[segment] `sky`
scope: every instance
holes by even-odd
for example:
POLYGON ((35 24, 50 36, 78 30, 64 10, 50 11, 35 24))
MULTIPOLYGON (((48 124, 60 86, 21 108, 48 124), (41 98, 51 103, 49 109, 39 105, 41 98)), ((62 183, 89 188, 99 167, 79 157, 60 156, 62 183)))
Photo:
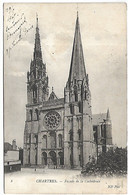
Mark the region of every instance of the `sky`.
POLYGON ((112 124, 112 129, 113 143, 120 147, 126 147, 126 3, 80 3, 50 4, 24 4, 17 3, 19 4, 5 4, 4 7, 4 137, 6 141, 11 143, 13 139, 16 139, 18 147, 23 147, 23 136, 26 117, 25 106, 27 102, 27 88, 26 84, 27 78, 27 72, 30 66, 30 62, 33 57, 36 21, 36 14, 38 14, 40 35, 43 60, 46 64, 47 73, 49 78, 50 93, 54 86, 54 91, 59 98, 64 97, 64 88, 68 79, 71 57, 77 11, 78 9, 79 15, 80 29, 81 33, 86 70, 89 75, 89 80, 91 93, 92 111, 93 114, 100 113, 105 113, 109 107, 112 124))

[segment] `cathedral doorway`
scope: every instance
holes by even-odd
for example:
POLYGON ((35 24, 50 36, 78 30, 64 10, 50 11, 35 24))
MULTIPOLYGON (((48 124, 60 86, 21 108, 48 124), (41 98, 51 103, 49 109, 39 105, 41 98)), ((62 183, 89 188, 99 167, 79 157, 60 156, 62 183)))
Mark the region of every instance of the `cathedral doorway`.
POLYGON ((44 152, 42 154, 42 165, 47 165, 47 154, 48 153, 44 152))
POLYGON ((51 165, 56 165, 57 163, 56 157, 56 153, 54 151, 50 151, 49 153, 51 160, 51 165))

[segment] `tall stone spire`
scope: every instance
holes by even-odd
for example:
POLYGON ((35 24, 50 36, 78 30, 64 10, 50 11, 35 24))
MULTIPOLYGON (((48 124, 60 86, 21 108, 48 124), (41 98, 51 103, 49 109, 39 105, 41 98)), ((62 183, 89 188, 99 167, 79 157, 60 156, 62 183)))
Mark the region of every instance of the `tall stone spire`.
POLYGON ((80 30, 79 20, 78 11, 77 12, 77 16, 75 30, 74 40, 72 54, 71 63, 70 67, 69 80, 68 78, 69 83, 75 79, 78 80, 83 80, 84 77, 85 79, 86 73, 84 59, 82 44, 80 30))
POLYGON ((36 28, 35 41, 34 52, 33 56, 34 54, 33 58, 35 59, 40 58, 42 61, 42 54, 41 50, 40 37, 38 23, 38 15, 36 15, 36 28))
POLYGON ((91 107, 91 94, 89 88, 89 82, 88 75, 86 75, 86 73, 83 52, 81 38, 79 21, 78 12, 77 13, 77 17, 76 22, 74 39, 70 70, 68 81, 64 90, 64 114, 65 112, 64 121, 64 133, 69 134, 71 135, 69 136, 64 136, 64 158, 65 166, 71 165, 71 167, 76 168, 83 166, 85 166, 90 160, 92 158, 95 146, 93 140, 92 116, 91 107))

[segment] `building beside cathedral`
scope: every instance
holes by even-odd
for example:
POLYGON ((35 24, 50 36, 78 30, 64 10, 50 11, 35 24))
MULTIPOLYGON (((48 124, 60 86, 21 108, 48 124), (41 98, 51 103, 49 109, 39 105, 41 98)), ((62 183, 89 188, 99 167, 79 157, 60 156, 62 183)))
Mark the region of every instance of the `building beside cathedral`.
POLYGON ((77 15, 73 47, 72 52, 69 76, 64 89, 64 98, 58 98, 53 89, 50 95, 49 92, 49 79, 46 73, 46 65, 43 60, 41 49, 38 21, 38 17, 37 19, 33 59, 30 64, 30 70, 27 74, 27 94, 26 117, 24 133, 24 153, 23 160, 24 166, 40 166, 42 167, 47 166, 51 169, 55 165, 59 167, 79 169, 87 164, 92 158, 96 158, 102 152, 106 152, 112 145, 112 128, 109 110, 105 113, 92 115, 91 106, 91 95, 89 87, 89 77, 86 71, 85 67, 80 30, 78 13, 77 15))

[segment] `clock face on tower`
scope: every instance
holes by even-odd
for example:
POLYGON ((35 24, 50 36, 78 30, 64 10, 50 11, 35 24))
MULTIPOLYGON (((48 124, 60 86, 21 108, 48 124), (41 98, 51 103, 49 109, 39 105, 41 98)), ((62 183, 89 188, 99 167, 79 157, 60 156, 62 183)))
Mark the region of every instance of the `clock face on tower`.
POLYGON ((61 118, 59 114, 60 113, 58 113, 54 111, 51 111, 47 113, 44 118, 44 124, 46 128, 46 129, 51 130, 49 129, 53 130, 58 128, 60 124, 61 118))

